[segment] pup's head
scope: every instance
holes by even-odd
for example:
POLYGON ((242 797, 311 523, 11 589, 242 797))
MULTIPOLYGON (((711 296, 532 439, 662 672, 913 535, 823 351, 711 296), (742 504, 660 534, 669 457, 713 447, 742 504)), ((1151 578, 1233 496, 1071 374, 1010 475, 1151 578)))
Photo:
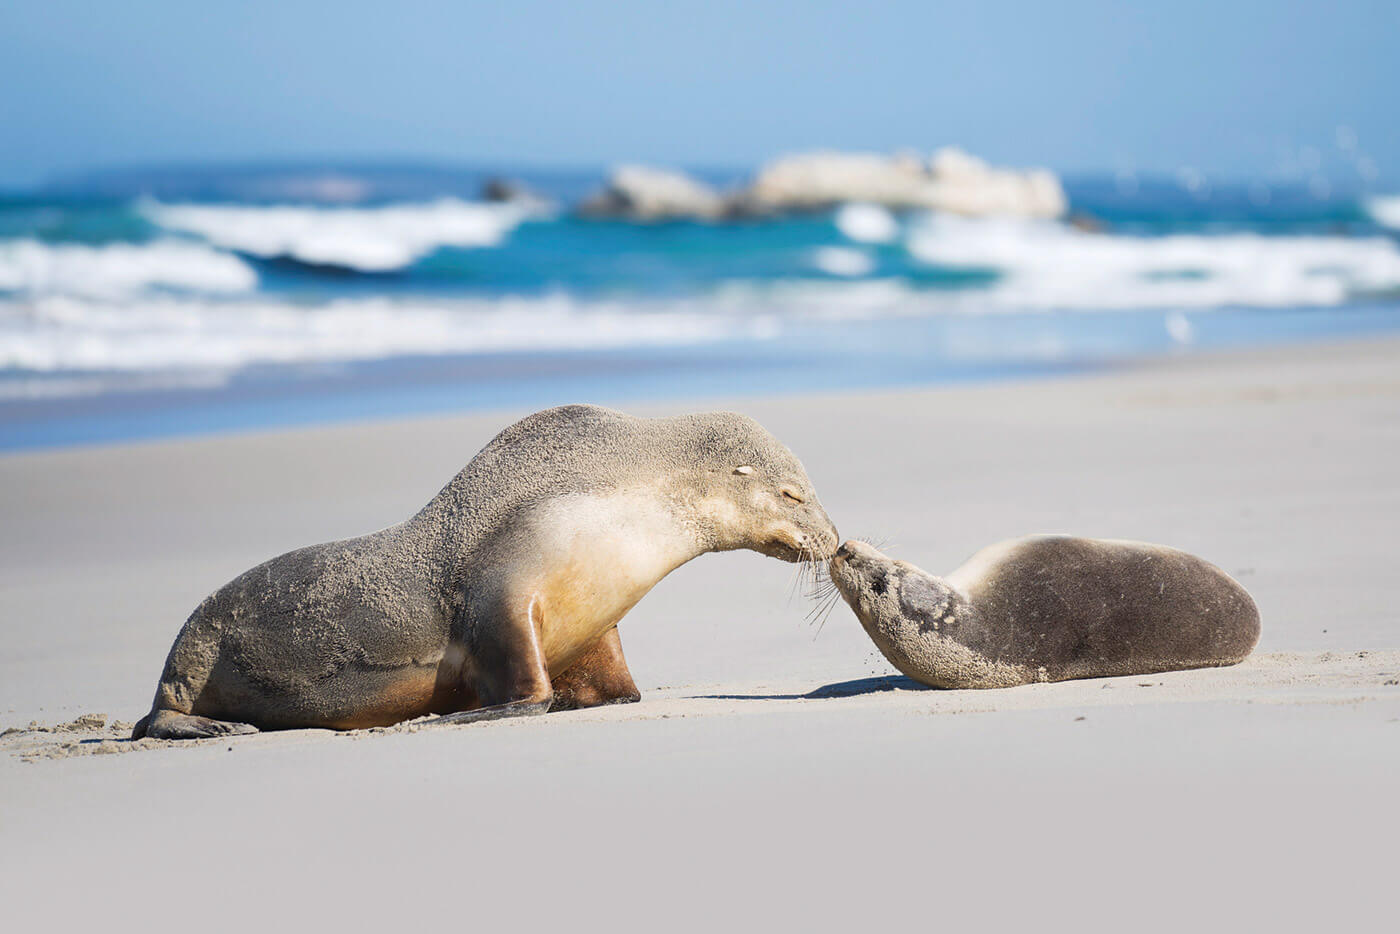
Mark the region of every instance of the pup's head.
POLYGON ((953 622, 954 594, 947 585, 913 565, 887 556, 871 545, 858 541, 846 541, 836 550, 829 563, 830 578, 867 630, 873 625, 889 625, 912 621, 922 630, 927 627, 937 630, 944 621, 953 622))

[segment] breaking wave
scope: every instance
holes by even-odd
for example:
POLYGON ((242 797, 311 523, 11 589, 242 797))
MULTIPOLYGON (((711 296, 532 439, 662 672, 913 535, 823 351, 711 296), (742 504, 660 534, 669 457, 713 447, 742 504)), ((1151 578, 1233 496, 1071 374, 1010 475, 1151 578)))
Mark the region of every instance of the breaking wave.
POLYGON ((142 244, 114 243, 98 247, 75 244, 49 244, 30 239, 0 242, 0 291, 36 295, 65 295, 95 298, 110 298, 163 289, 220 294, 249 292, 258 286, 257 273, 238 257, 198 244, 169 240, 142 244))
POLYGON ((379 298, 339 300, 311 306, 276 300, 200 301, 171 296, 146 298, 138 302, 95 301, 65 296, 50 296, 23 303, 0 303, 0 368, 37 373, 192 371, 209 376, 256 364, 347 362, 400 356, 464 354, 532 350, 598 349, 692 344, 732 338, 761 338, 774 334, 775 322, 766 315, 717 314, 681 303, 641 310, 608 302, 582 304, 571 298, 418 301, 379 298))
POLYGON ((984 271, 995 275, 990 285, 975 298, 988 306, 1024 309, 1143 309, 1168 308, 1330 306, 1352 299, 1400 290, 1400 246, 1386 237, 1280 236, 1247 233, 1204 235, 1129 236, 1083 231, 1063 224, 934 215, 915 221, 907 235, 907 249, 914 259, 944 270, 984 271))
POLYGON ((1400 195, 1392 195, 1371 198, 1366 204, 1367 211, 1376 223, 1382 226, 1396 230, 1400 230, 1400 195))
POLYGON ((888 209, 874 204, 853 203, 844 205, 837 210, 833 218, 834 224, 843 235, 852 240, 864 243, 884 243, 893 241, 897 237, 899 230, 898 221, 888 209))
POLYGON ((876 262, 863 251, 844 247, 827 246, 818 248, 812 254, 811 260, 813 268, 832 276, 854 278, 867 276, 875 270, 876 262))
POLYGON ((430 203, 392 205, 370 208, 330 208, 299 206, 248 206, 145 203, 140 210, 150 221, 168 231, 195 235, 216 246, 262 258, 286 258, 312 265, 336 267, 370 273, 400 270, 442 247, 495 247, 518 225, 536 212, 530 207, 513 204, 475 204, 451 198, 430 203))

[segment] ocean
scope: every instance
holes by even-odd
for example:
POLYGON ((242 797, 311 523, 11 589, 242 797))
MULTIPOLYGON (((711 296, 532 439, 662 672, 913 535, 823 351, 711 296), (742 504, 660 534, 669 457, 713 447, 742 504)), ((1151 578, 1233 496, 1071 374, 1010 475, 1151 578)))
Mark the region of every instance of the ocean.
MULTIPOLYGON (((645 224, 577 218, 568 208, 602 182, 603 172, 487 172, 426 166, 392 166, 183 168, 100 174, 0 197, 0 449, 20 449, 378 417, 586 401, 623 405, 634 400, 886 387, 1039 376, 1117 365, 1153 355, 1400 330, 1400 196, 1291 183, 1219 183, 1189 174, 1180 178, 1088 177, 1064 179, 1072 211, 1062 222, 893 213, 869 204, 776 220, 645 224), (479 192, 493 173, 517 180, 538 196, 527 201, 485 202, 479 192)), ((707 180, 726 185, 741 173, 709 173, 707 180)))

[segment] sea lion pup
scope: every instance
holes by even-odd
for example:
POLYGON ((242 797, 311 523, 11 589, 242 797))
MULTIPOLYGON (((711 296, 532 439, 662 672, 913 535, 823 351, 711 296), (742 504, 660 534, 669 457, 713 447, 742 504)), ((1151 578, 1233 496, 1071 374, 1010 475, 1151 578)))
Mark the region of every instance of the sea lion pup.
POLYGON ((440 713, 435 722, 458 723, 639 699, 615 628, 619 619, 668 572, 706 552, 746 548, 789 561, 826 560, 840 541, 799 460, 754 420, 730 412, 644 419, 599 407, 575 405, 539 412, 501 431, 422 511, 404 523, 363 537, 299 549, 256 566, 218 590, 195 609, 171 648, 150 714, 137 724, 132 737, 191 738, 283 728, 362 728, 440 713))
POLYGON ((939 689, 996 688, 1039 682, 1127 675, 1236 664, 1248 655, 1259 638, 1258 609, 1245 589, 1220 569, 1195 556, 1163 546, 1136 542, 1036 535, 985 548, 943 580, 860 542, 845 542, 829 562, 830 577, 880 651, 901 673, 939 689))

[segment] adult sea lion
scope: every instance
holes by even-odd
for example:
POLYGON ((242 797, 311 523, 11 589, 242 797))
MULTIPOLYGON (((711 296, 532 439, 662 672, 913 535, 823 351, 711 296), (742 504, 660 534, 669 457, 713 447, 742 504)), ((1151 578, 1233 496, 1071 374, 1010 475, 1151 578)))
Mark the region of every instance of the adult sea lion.
POLYGON ((1247 657, 1260 633, 1258 610, 1247 591, 1222 570, 1193 555, 1155 544, 1058 536, 1035 536, 1004 542, 983 550, 943 580, 861 542, 845 542, 829 562, 830 578, 885 657, 904 674, 927 685, 943 688, 992 688, 1082 678, 1106 677, 1235 664, 1247 657))
POLYGON ((640 699, 615 630, 618 620, 667 573, 707 551, 748 549, 789 561, 826 560, 840 541, 797 457, 752 419, 728 412, 652 419, 576 404, 537 413, 503 430, 419 513, 402 524, 363 537, 298 549, 252 568, 209 596, 189 617, 169 653, 150 714, 138 722, 132 737, 191 738, 283 728, 362 728, 438 713, 437 722, 465 722, 640 699))

